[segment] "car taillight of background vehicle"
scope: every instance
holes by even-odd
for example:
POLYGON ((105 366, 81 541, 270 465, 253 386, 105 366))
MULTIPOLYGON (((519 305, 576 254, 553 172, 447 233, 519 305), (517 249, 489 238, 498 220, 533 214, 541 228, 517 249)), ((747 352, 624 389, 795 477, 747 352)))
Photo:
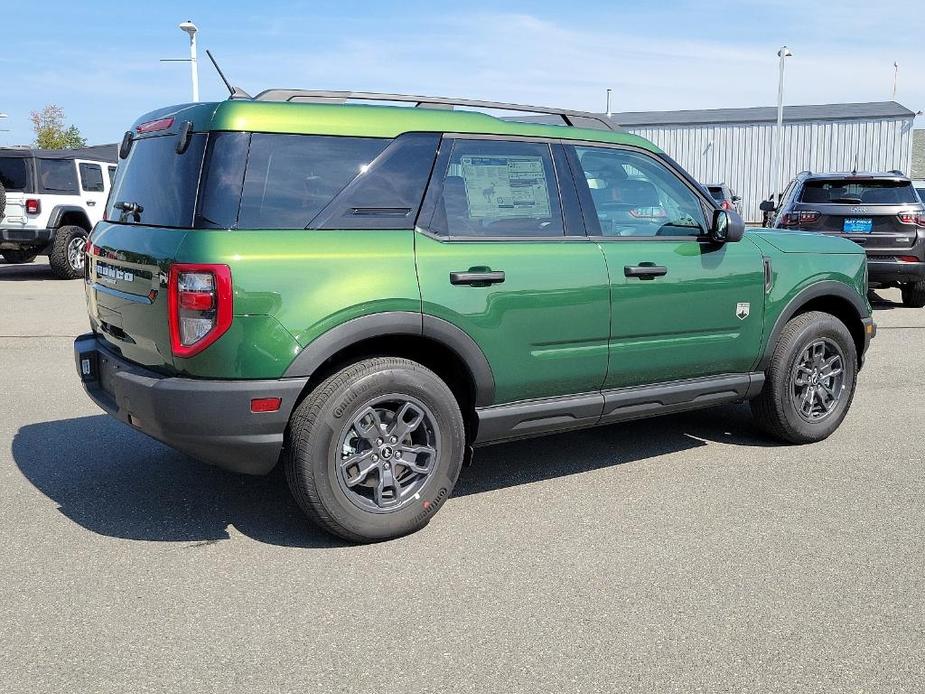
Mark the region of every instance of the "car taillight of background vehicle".
POLYGON ((904 224, 921 226, 925 227, 925 214, 919 213, 900 213, 898 216, 899 221, 904 224))
POLYGON ((215 342, 231 326, 233 313, 233 297, 231 271, 227 265, 197 264, 173 264, 170 269, 168 281, 168 301, 171 348, 174 355, 180 357, 191 357, 215 342))
POLYGON ((734 208, 732 204, 729 200, 725 199, 723 199, 720 204, 721 209, 728 211, 734 209, 734 208))
POLYGON ((35 215, 40 214, 41 210, 41 201, 38 199, 26 199, 25 204, 25 209, 26 213, 35 215))
POLYGON ((817 222, 821 215, 819 212, 813 211, 801 211, 799 212, 792 212, 782 215, 781 220, 781 224, 784 226, 795 226, 817 222))

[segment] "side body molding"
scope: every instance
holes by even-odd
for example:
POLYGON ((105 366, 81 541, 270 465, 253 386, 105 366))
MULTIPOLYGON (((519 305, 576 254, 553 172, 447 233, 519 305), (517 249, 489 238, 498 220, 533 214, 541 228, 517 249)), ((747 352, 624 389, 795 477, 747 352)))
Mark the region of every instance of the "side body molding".
POLYGON ((832 280, 825 280, 811 285, 798 292, 786 305, 776 320, 765 345, 764 351, 754 370, 763 371, 767 369, 781 333, 785 326, 799 310, 803 306, 814 299, 822 297, 835 297, 848 301, 854 308, 859 323, 870 315, 863 299, 857 293, 843 283, 832 280))
POLYGON ((442 319, 432 316, 409 312, 382 312, 355 318, 339 325, 326 332, 307 345, 292 362, 284 374, 284 378, 308 377, 312 375, 323 363, 342 350, 364 340, 382 336, 399 336, 403 335, 424 337, 439 343, 454 352, 466 365, 469 370, 475 385, 476 406, 486 406, 493 403, 495 388, 493 375, 487 359, 482 351, 472 338, 458 327, 442 319))

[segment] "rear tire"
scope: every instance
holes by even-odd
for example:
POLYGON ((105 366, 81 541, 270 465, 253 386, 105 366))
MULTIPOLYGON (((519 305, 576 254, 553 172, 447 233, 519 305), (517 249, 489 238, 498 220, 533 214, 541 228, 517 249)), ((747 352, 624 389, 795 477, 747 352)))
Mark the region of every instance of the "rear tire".
POLYGON ((786 442, 800 444, 821 441, 833 433, 846 416, 854 395, 858 364, 856 347, 853 338, 844 323, 828 313, 813 311, 794 317, 785 327, 773 354, 762 393, 750 403, 757 424, 771 435, 786 442))
POLYGON ((465 431, 460 409, 450 389, 437 375, 416 362, 401 358, 377 357, 349 365, 320 384, 297 406, 290 419, 284 463, 288 484, 297 503, 316 525, 350 542, 377 542, 409 534, 424 527, 451 493, 461 469, 465 447, 465 431))
POLYGON ((903 306, 913 308, 921 308, 925 307, 925 281, 919 281, 917 282, 903 284, 901 288, 903 306))
POLYGON ((5 261, 10 264, 17 264, 30 263, 37 257, 37 253, 33 253, 25 250, 6 250, 1 252, 5 261))
POLYGON ((60 279, 76 279, 83 276, 85 259, 84 249, 89 232, 78 226, 62 226, 56 232, 49 258, 49 262, 53 273, 60 279))

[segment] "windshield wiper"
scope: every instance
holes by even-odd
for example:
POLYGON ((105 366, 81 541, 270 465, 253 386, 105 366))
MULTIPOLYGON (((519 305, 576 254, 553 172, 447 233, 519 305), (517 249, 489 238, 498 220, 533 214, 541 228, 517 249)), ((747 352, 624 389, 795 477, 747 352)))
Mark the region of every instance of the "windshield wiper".
POLYGON ((136 223, 140 223, 142 214, 144 210, 143 206, 139 203, 131 201, 118 201, 114 203, 114 208, 121 210, 120 219, 120 223, 126 223, 128 215, 132 215, 133 221, 136 223))

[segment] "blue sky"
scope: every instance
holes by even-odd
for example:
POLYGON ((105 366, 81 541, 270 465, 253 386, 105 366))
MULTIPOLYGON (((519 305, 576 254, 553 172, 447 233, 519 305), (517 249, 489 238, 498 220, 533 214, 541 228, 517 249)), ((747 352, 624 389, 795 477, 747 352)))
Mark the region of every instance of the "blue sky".
POLYGON ((657 110, 772 105, 777 101, 777 48, 786 42, 795 54, 788 64, 785 104, 889 100, 895 59, 900 65, 898 101, 916 111, 925 109, 925 0, 806 0, 672 1, 548 2, 418 2, 384 3, 318 0, 314 2, 185 3, 163 0, 153 3, 14 1, 4 9, 4 41, 0 59, 5 87, 0 93, 0 129, 0 145, 32 142, 29 112, 52 102, 59 105, 92 143, 116 141, 138 115, 157 107, 190 100, 189 65, 158 60, 187 56, 188 42, 175 25, 189 17, 199 26, 202 99, 222 99, 226 93, 201 50, 211 48, 234 83, 253 93, 269 87, 299 87, 392 91, 502 100, 603 111, 605 88, 614 89, 614 110, 657 110))

